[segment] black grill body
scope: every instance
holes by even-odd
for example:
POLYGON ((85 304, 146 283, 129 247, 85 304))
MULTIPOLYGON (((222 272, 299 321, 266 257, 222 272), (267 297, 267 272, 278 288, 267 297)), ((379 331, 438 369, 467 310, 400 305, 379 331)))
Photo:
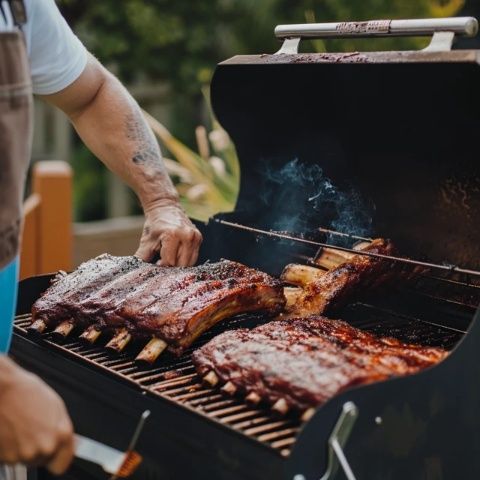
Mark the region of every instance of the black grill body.
MULTIPOLYGON (((335 55, 266 55, 234 58, 218 66, 212 84, 212 102, 219 120, 235 141, 241 163, 241 191, 235 211, 199 225, 205 238, 201 260, 230 258, 278 275, 286 263, 314 258, 317 249, 296 242, 254 235, 215 222, 221 218, 253 226, 300 232, 325 241, 315 230, 315 226, 333 227, 339 208, 329 196, 324 204, 315 202, 317 179, 330 182, 340 192, 355 192, 353 213, 370 212, 361 225, 372 236, 392 237, 402 253, 411 257, 477 269, 480 264, 480 165, 477 159, 477 137, 480 130, 480 72, 476 50, 441 53, 412 52, 335 55)), ((352 305, 338 315, 354 325, 380 333, 453 349, 452 354, 438 366, 413 376, 349 390, 320 407, 305 425, 293 419, 285 426, 276 449, 270 441, 259 441, 236 426, 212 417, 199 408, 138 386, 115 374, 76 357, 46 341, 26 338, 19 318, 12 353, 20 362, 50 382, 63 395, 79 432, 122 449, 140 413, 148 407, 153 413, 138 447, 147 460, 135 478, 291 479, 300 474, 307 480, 318 480, 327 469, 328 440, 345 402, 352 401, 360 412, 344 450, 357 479, 452 478, 477 478, 480 474, 480 460, 475 452, 480 441, 479 339, 480 322, 474 318, 480 291, 474 278, 444 275, 431 279, 433 286, 421 285, 352 305)), ((21 282, 18 315, 28 314, 32 303, 45 288, 48 278, 42 277, 21 282)), ((358 225, 353 221, 345 228, 354 234, 358 225)), ((93 478, 105 478, 97 471, 93 478)), ((226 322, 220 329, 233 327, 226 322)))

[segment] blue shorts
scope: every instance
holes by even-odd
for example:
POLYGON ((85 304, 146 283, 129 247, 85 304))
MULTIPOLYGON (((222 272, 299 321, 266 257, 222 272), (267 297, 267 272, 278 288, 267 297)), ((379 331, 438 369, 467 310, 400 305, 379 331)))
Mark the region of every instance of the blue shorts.
POLYGON ((10 345, 17 298, 18 276, 18 256, 12 262, 2 269, 0 271, 0 354, 7 353, 10 345))

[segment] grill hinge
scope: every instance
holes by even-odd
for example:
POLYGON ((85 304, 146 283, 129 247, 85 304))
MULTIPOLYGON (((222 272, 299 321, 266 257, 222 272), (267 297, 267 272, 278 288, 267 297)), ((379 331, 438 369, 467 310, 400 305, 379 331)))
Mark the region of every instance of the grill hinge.
MULTIPOLYGON (((338 469, 339 465, 341 466, 345 475, 348 480, 357 480, 350 466, 343 450, 350 435, 351 431, 358 416, 358 409, 353 402, 348 402, 343 405, 342 411, 329 438, 328 465, 325 473, 319 480, 329 480, 333 479, 338 469)), ((293 480, 306 480, 303 474, 298 474, 294 476, 293 480)))

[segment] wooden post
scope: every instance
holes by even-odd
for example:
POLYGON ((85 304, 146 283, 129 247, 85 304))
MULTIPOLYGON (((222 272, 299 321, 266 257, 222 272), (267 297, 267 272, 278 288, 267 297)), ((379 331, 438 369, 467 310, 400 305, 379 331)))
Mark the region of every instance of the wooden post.
POLYGON ((61 270, 70 271, 72 268, 72 170, 66 162, 60 161, 42 161, 36 163, 33 170, 32 192, 40 197, 39 222, 37 241, 38 255, 38 273, 46 273, 61 270))
POLYGON ((39 194, 32 194, 24 203, 24 219, 21 243, 20 266, 20 280, 35 275, 39 272, 39 246, 38 242, 40 223, 40 210, 41 200, 39 194))

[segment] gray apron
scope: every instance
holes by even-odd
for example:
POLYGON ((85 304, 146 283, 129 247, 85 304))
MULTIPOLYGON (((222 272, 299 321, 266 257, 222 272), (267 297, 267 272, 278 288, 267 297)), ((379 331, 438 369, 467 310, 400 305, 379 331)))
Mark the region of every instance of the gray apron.
MULTIPOLYGON (((0 34, 0 270, 14 259, 18 252, 25 178, 30 156, 31 130, 32 91, 26 50, 22 32, 19 30, 0 34)), ((0 480, 21 480, 26 479, 26 471, 24 467, 4 467, 0 466, 0 480)), ((12 0, 10 4, 11 12, 17 26, 20 27, 26 20, 22 1, 12 0)))
MULTIPOLYGON (((26 49, 22 32, 19 30, 0 34, 0 269, 7 265, 18 253, 19 239, 22 213, 22 205, 25 179, 30 155, 31 131, 32 90, 26 49)), ((18 1, 12 3, 12 13, 15 17, 15 9, 18 5, 18 1)), ((18 24, 18 11, 16 19, 18 24)))

